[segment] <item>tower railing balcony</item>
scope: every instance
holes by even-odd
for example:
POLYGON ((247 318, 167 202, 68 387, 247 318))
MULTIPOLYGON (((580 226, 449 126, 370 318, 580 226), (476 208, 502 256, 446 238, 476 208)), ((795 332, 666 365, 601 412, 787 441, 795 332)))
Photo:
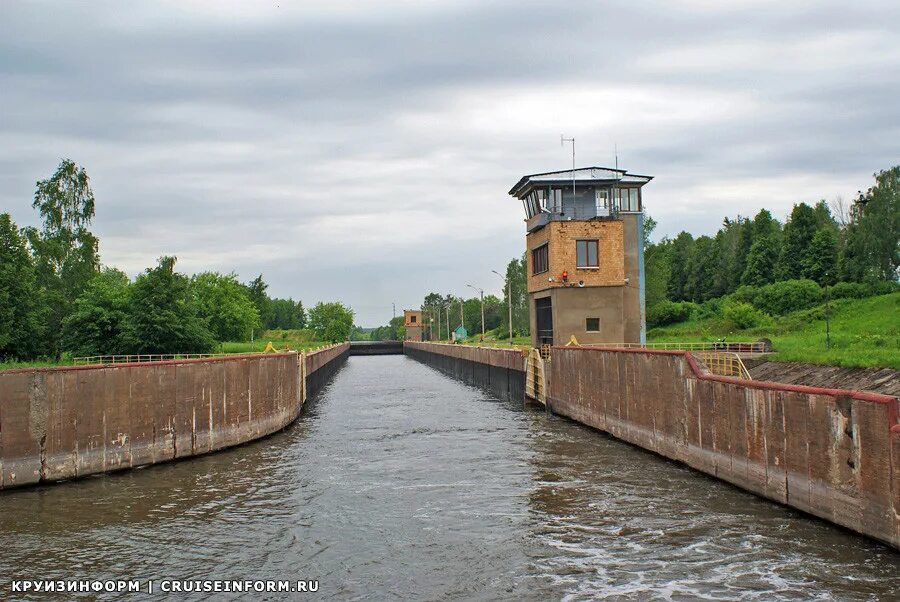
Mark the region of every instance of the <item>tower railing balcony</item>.
POLYGON ((542 227, 553 221, 584 221, 596 219, 618 219, 618 212, 616 208, 602 207, 579 207, 557 208, 544 208, 538 213, 526 221, 527 227, 527 231, 530 232, 542 227))

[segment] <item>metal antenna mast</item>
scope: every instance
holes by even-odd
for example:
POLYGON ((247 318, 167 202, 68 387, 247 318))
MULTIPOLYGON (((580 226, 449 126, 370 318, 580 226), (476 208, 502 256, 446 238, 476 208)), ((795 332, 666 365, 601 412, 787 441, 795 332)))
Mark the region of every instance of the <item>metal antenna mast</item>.
POLYGON ((617 211, 621 210, 621 205, 620 200, 618 197, 618 185, 620 178, 620 173, 618 169, 618 162, 617 143, 614 143, 615 178, 615 182, 613 188, 612 194, 613 198, 611 201, 611 207, 615 206, 617 211))
POLYGON ((575 165, 575 138, 565 138, 562 133, 560 137, 562 147, 567 142, 571 142, 572 146, 572 173, 573 195, 573 202, 574 204, 575 194, 576 168, 575 165))

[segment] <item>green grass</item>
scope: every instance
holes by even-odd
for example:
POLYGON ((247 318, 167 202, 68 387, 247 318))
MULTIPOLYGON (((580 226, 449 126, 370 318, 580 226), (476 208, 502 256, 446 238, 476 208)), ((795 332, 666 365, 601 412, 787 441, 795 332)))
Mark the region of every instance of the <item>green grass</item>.
MULTIPOLYGON (((311 340, 315 337, 311 331, 303 330, 268 330, 259 335, 255 342, 224 342, 219 344, 213 349, 213 353, 237 354, 262 352, 270 340, 276 349, 283 349, 286 344, 290 350, 305 351, 327 345, 328 343, 311 340)), ((72 359, 65 353, 60 361, 46 360, 27 361, 23 362, 15 361, 0 361, 0 370, 25 368, 63 366, 72 365, 72 359)))
POLYGON ((22 368, 49 367, 65 365, 70 365, 72 360, 66 359, 58 362, 50 360, 22 361, 0 361, 0 370, 6 370, 22 368))
MULTIPOLYGON (((499 332, 499 329, 493 329, 485 332, 484 343, 489 346, 505 347, 509 345, 509 341, 507 337, 507 331, 499 332)), ((464 340, 464 344, 471 345, 479 345, 481 342, 481 334, 480 331, 471 334, 464 340)), ((522 336, 516 336, 512 338, 513 345, 530 345, 530 336, 526 335, 522 336)), ((448 342, 445 338, 442 342, 448 342)))
POLYGON ((900 369, 900 292, 862 299, 842 299, 831 302, 831 350, 826 350, 825 319, 824 305, 774 318, 771 326, 753 328, 745 330, 730 330, 720 318, 696 319, 650 330, 648 334, 648 342, 676 342, 713 341, 723 336, 732 341, 755 340, 764 337, 771 339, 777 352, 773 359, 780 361, 791 361, 854 367, 884 367, 900 369))
POLYGON ((327 345, 323 342, 314 340, 314 332, 307 330, 267 330, 257 336, 254 342, 222 342, 217 349, 218 353, 247 353, 262 352, 270 341, 276 349, 283 349, 286 345, 290 350, 304 351, 327 345))

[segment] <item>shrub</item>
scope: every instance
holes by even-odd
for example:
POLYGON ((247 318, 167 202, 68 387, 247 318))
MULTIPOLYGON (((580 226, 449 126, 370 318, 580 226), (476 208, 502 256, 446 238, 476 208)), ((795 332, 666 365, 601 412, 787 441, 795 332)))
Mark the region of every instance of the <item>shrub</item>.
POLYGON ((829 295, 831 299, 850 298, 863 298, 872 295, 872 289, 871 285, 863 283, 840 282, 836 284, 829 289, 829 295))
POLYGON ((773 315, 783 315, 795 311, 808 308, 818 304, 822 303, 824 295, 820 286, 811 280, 788 280, 764 286, 759 289, 752 302, 753 306, 766 313, 773 315))
POLYGON ((699 319, 703 319, 718 318, 722 316, 724 298, 717 298, 708 300, 697 306, 694 316, 699 319))
POLYGON ((727 303, 723 307, 723 316, 728 327, 734 329, 742 330, 763 325, 771 318, 757 309, 752 305, 748 303, 737 301, 732 301, 727 303))
POLYGON ((746 285, 742 285, 735 290, 728 298, 732 300, 748 303, 753 305, 759 293, 760 287, 746 285))
POLYGON ((885 281, 883 280, 872 283, 872 295, 881 295, 890 294, 900 290, 900 284, 896 281, 885 281))
POLYGON ((648 312, 647 319, 648 325, 652 327, 658 326, 662 326, 688 320, 691 316, 692 311, 698 306, 689 302, 675 302, 664 300, 653 305, 648 312))

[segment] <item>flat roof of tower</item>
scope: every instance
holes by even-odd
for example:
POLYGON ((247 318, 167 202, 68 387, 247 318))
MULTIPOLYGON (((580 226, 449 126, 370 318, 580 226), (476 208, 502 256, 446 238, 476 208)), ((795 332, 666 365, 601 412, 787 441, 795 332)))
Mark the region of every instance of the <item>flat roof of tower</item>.
MULTIPOLYGON (((605 183, 611 182, 644 185, 654 177, 650 176, 629 173, 625 170, 596 166, 591 166, 574 169, 574 179, 576 184, 605 183)), ((571 184, 573 177, 573 169, 525 175, 510 189, 509 194, 517 197, 531 185, 538 184, 571 184)))

